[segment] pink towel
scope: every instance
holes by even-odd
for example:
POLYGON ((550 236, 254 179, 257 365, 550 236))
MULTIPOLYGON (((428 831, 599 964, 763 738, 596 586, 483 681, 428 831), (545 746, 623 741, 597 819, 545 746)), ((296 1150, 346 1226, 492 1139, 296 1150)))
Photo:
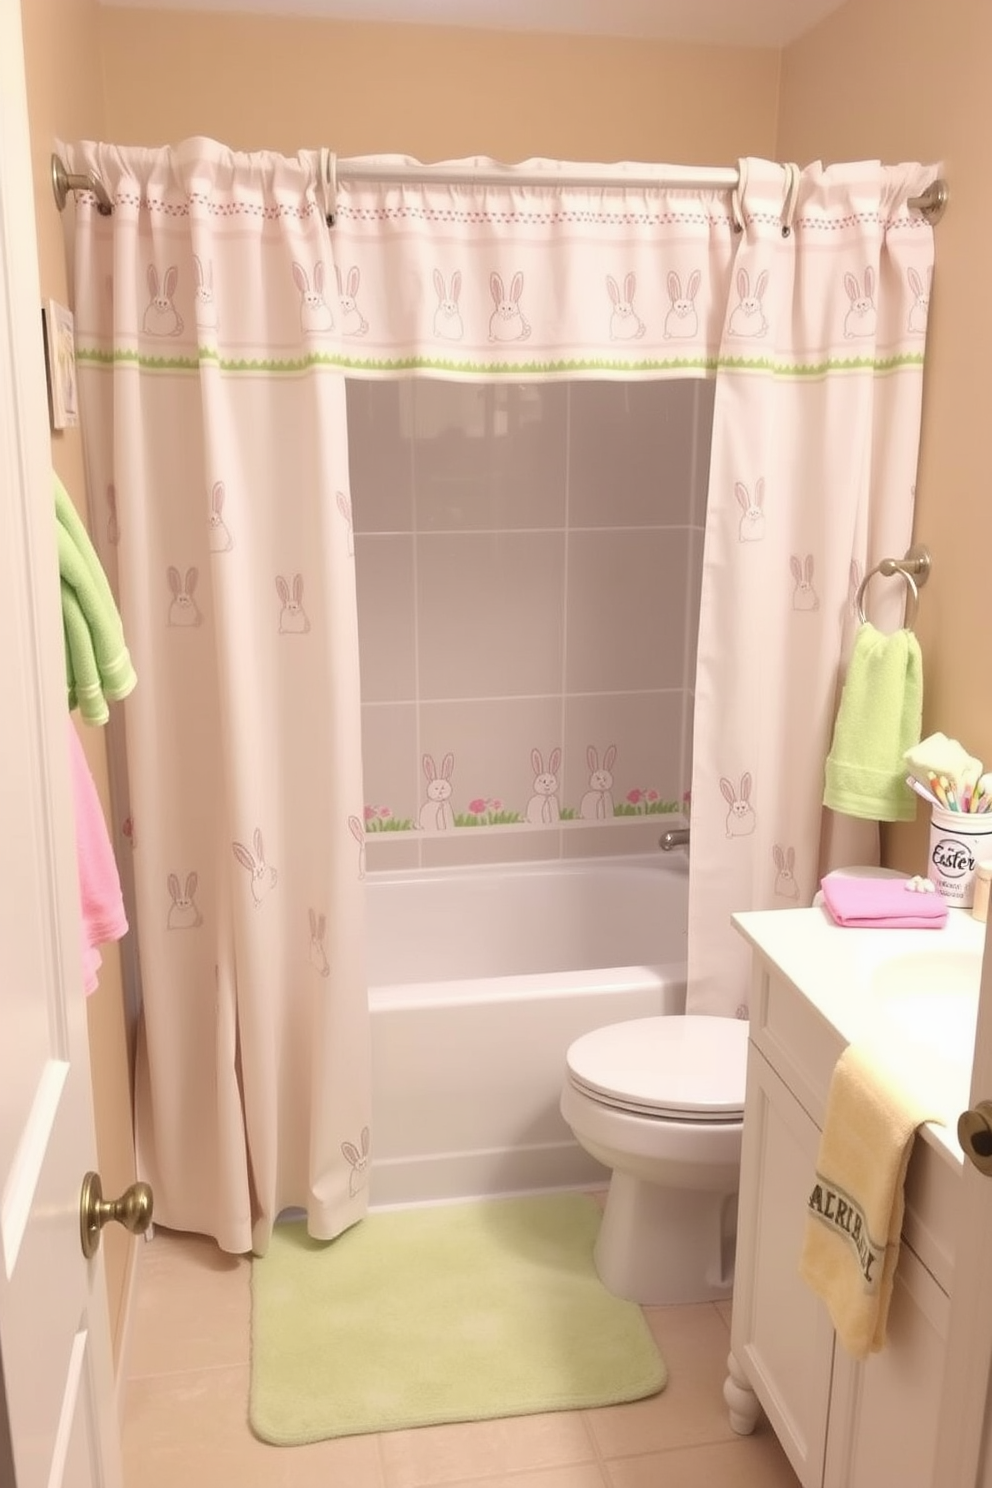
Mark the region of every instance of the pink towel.
POLYGON ((945 924, 947 917, 947 904, 939 892, 921 892, 910 888, 911 879, 872 878, 860 879, 833 872, 822 879, 821 885, 827 909, 835 922, 843 926, 858 928, 905 928, 938 929, 945 924))
POLYGON ((101 958, 96 946, 107 941, 120 939, 128 930, 118 872, 96 788, 75 729, 70 721, 68 725, 70 749, 70 770, 74 801, 77 857, 82 922, 84 987, 88 996, 96 989, 101 958))

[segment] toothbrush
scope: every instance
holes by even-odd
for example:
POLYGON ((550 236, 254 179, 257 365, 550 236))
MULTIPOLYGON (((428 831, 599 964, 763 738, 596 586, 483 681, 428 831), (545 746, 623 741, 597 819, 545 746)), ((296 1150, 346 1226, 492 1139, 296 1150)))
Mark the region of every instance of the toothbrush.
POLYGON ((906 776, 906 783, 909 788, 921 798, 934 806, 940 807, 940 802, 937 796, 926 786, 913 775, 906 776))

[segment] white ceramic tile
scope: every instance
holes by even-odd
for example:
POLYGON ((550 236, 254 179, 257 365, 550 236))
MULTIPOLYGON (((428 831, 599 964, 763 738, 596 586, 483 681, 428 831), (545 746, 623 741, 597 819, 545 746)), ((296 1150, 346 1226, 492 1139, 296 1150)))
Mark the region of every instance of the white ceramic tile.
POLYGON ((564 535, 544 533, 494 534, 419 535, 417 542, 418 665, 421 699, 436 699, 522 696, 558 692, 561 686, 564 565, 564 535))
POLYGON ((691 518, 693 488, 695 383, 691 381, 663 380, 639 383, 577 381, 569 387, 570 409, 569 448, 570 458, 569 521, 571 527, 682 526, 691 518))
POLYGON ((412 535, 365 535, 356 537, 355 550, 362 702, 366 703, 410 700, 416 697, 414 542, 412 535))
POLYGON ((572 533, 569 538, 567 580, 566 689, 569 693, 653 690, 683 685, 688 549, 688 528, 651 531, 587 531, 572 533))
POLYGON ((563 526, 565 501, 567 388, 562 385, 471 385, 427 380, 416 387, 418 439, 415 454, 415 499, 417 527, 422 531, 512 530, 563 526))
POLYGON ((368 839, 375 840, 379 831, 395 830, 386 823, 408 822, 417 825, 420 782, 416 706, 406 703, 362 706, 362 741, 366 828, 368 839))
POLYGON ((409 380, 371 381, 347 380, 348 430, 351 501, 355 532, 410 532, 413 525, 413 474, 412 411, 413 389, 409 380))

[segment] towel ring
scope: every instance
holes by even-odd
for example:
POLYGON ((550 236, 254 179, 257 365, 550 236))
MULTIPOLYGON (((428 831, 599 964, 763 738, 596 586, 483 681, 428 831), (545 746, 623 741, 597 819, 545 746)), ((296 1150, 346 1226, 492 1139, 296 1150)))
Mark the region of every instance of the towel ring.
POLYGON ((899 574, 907 584, 909 605, 905 619, 905 628, 912 630, 917 617, 919 605, 919 588, 928 580, 931 564, 931 555, 926 547, 918 545, 911 548, 902 559, 884 558, 868 572, 858 588, 856 599, 856 612, 860 624, 868 623, 864 605, 864 597, 871 578, 878 574, 888 578, 899 574))

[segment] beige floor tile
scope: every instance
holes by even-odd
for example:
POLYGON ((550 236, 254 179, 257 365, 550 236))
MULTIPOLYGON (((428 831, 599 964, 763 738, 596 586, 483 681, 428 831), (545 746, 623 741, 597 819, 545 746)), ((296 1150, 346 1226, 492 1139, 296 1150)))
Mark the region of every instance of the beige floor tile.
POLYGON ((737 1437, 732 1442, 702 1445, 609 1462, 605 1467, 610 1488, 658 1488, 662 1484, 680 1488, 743 1488, 799 1488, 799 1483, 771 1429, 766 1424, 751 1437, 737 1437))
POLYGON ((608 1480, 605 1475, 605 1469, 592 1464, 519 1472, 502 1473, 493 1477, 464 1479, 454 1484, 445 1484, 443 1488, 608 1488, 608 1480))
POLYGON ((247 1364, 249 1357, 249 1297, 250 1263, 247 1257, 231 1256, 221 1251, 212 1239, 160 1230, 140 1251, 137 1293, 125 1364, 128 1377, 247 1364))
POLYGON ((713 1304, 720 1315, 723 1319, 729 1331, 732 1317, 732 1303, 729 1299, 725 1301, 720 1301, 713 1304))
POLYGON ((669 1370, 668 1386, 658 1395, 639 1402, 584 1412, 598 1450, 609 1459, 727 1440, 734 1438, 722 1394, 729 1343, 726 1324, 712 1303, 703 1305, 645 1309, 648 1322, 669 1370))
POLYGON ((580 1412, 562 1412, 489 1421, 457 1424, 386 1433, 380 1438, 386 1488, 438 1488, 438 1484, 455 1486, 472 1479, 497 1479, 529 1470, 533 1473, 561 1469, 574 1473, 579 1487, 578 1465, 595 1461, 595 1453, 580 1412))
POLYGON ((247 1423, 248 1366, 134 1378, 128 1382, 123 1439, 125 1488, 325 1488, 336 1483, 352 1488, 384 1488, 377 1439, 373 1436, 343 1438, 299 1447, 274 1447, 255 1439, 247 1423))

